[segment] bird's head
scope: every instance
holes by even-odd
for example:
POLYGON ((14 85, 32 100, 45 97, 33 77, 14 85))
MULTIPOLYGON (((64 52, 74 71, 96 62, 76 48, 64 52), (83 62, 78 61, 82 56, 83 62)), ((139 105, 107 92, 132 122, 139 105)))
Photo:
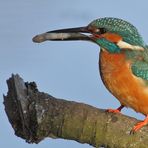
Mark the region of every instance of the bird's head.
POLYGON ((39 43, 48 40, 84 40, 91 41, 99 45, 102 49, 106 49, 108 51, 112 53, 120 53, 123 49, 138 50, 144 50, 144 46, 145 46, 144 42, 141 36, 138 32, 136 28, 131 24, 126 21, 122 20, 123 19, 104 17, 106 18, 100 18, 93 21, 88 25, 84 27, 71 28, 51 31, 41 34, 38 35, 33 38, 33 41, 39 43))

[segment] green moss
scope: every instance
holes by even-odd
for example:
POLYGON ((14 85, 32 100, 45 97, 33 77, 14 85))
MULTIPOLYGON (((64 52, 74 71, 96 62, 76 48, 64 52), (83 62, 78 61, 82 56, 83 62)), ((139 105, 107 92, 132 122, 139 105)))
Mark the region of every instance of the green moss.
POLYGON ((68 137, 69 138, 75 139, 76 137, 77 139, 81 136, 83 124, 81 121, 81 120, 80 116, 74 116, 74 117, 69 114, 66 114, 64 117, 64 121, 62 129, 62 137, 64 138, 68 137))

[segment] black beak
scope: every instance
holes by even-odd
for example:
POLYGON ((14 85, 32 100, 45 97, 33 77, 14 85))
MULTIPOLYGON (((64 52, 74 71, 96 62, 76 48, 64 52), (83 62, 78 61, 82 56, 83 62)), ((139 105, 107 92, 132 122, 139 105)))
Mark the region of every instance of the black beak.
POLYGON ((88 27, 76 27, 78 28, 73 28, 63 29, 51 31, 41 34, 37 35, 34 38, 33 36, 33 40, 32 38, 33 42, 40 43, 48 40, 55 41, 64 41, 79 40, 93 41, 89 35, 83 34, 86 33, 90 33, 88 29, 88 27))

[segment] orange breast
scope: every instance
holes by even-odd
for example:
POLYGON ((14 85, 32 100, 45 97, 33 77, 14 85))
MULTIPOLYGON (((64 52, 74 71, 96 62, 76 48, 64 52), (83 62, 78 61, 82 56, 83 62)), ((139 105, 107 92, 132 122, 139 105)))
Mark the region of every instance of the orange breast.
POLYGON ((106 51, 101 51, 100 54, 100 71, 101 77, 105 85, 110 92, 119 100, 122 105, 133 108, 135 111, 140 112, 146 115, 147 113, 148 115, 148 89, 145 84, 145 83, 142 79, 137 77, 133 75, 130 67, 131 65, 129 60, 128 62, 125 58, 125 54, 124 53, 116 54, 111 54, 106 51))

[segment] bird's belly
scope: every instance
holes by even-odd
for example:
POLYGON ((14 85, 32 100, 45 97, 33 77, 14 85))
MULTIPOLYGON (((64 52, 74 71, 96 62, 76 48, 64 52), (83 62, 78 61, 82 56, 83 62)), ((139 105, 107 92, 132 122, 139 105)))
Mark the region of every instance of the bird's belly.
POLYGON ((133 108, 135 111, 140 112, 146 115, 147 113, 148 115, 148 88, 147 88, 145 83, 142 79, 137 77, 133 75, 130 66, 130 61, 127 61, 125 57, 125 54, 111 54, 106 51, 101 51, 100 54, 100 59, 99 63, 100 69, 101 79, 102 77, 103 82, 108 90, 119 100, 122 105, 133 108))

